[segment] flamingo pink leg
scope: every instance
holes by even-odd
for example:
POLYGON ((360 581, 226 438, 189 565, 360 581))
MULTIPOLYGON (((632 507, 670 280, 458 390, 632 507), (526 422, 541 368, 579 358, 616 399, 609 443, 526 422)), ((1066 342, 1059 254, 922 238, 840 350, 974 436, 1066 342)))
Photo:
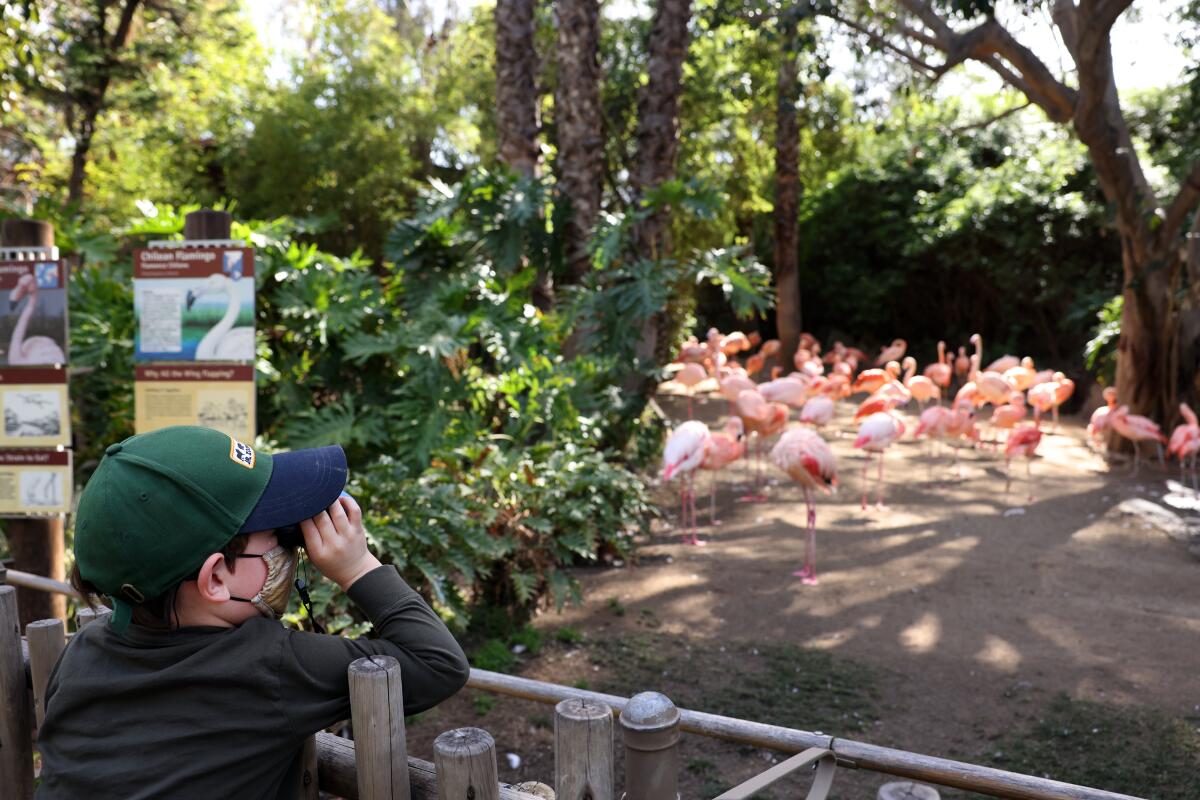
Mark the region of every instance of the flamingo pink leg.
POLYGON ((863 492, 861 502, 861 509, 865 511, 867 507, 868 491, 869 491, 868 482, 868 471, 870 459, 870 452, 865 450, 864 457, 862 481, 863 492))
POLYGON ((711 488, 710 497, 710 524, 714 526, 722 524, 721 520, 717 519, 716 510, 715 499, 717 491, 719 472, 714 471, 711 488))
POLYGON ((762 436, 758 433, 754 433, 754 450, 755 456, 754 479, 753 488, 751 493, 738 498, 738 502, 763 502, 768 499, 763 491, 762 482, 762 436))
POLYGON ((885 508, 883 500, 884 494, 883 472, 884 470, 884 455, 885 451, 880 450, 877 479, 878 483, 877 506, 881 510, 885 508))
POLYGON ((802 569, 793 572, 793 576, 801 578, 803 585, 816 585, 818 581, 815 565, 815 550, 816 546, 815 537, 816 509, 812 499, 811 489, 805 487, 805 499, 807 510, 807 534, 805 550, 805 562, 802 569))
POLYGON ((1031 471, 1032 458, 1027 458, 1027 480, 1030 491, 1026 502, 1033 503, 1035 499, 1033 492, 1033 487, 1031 471))
POLYGON ((688 535, 685 535, 684 544, 695 546, 703 546, 707 543, 699 539, 697 533, 697 517, 694 487, 694 476, 689 474, 688 478, 687 505, 690 512, 690 525, 688 529, 688 535))

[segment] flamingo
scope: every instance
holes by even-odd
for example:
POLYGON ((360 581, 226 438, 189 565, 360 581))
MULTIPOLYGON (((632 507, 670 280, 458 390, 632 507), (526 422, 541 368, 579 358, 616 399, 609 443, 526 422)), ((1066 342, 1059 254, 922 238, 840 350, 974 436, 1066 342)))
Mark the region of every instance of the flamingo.
POLYGON ((862 402, 857 409, 854 416, 855 422, 881 412, 888 412, 899 406, 904 404, 902 398, 894 394, 885 393, 881 390, 862 402))
POLYGON ((1145 416, 1130 414, 1127 405, 1121 405, 1109 415, 1108 421, 1117 434, 1133 442, 1135 453, 1133 475, 1137 474, 1140 461, 1139 441, 1152 440, 1158 442, 1160 463, 1162 463, 1162 455, 1161 444, 1167 443, 1167 439, 1163 436, 1159 425, 1145 416))
POLYGON ((1012 457, 1025 457, 1027 466, 1027 481, 1030 487, 1030 492, 1027 502, 1033 502, 1035 498, 1032 492, 1031 463, 1043 434, 1036 424, 1019 427, 1013 430, 1008 437, 1005 448, 1006 472, 1006 485, 1005 494, 1009 492, 1011 485, 1011 476, 1010 467, 1012 457))
POLYGON ((896 380, 901 372, 898 362, 891 361, 882 369, 870 369, 860 372, 855 380, 851 390, 851 394, 865 392, 869 394, 873 393, 888 382, 896 380))
MULTIPOLYGON (((973 443, 979 441, 979 433, 975 423, 975 416, 970 403, 961 403, 956 402, 947 423, 947 437, 953 441, 959 439, 965 439, 973 443)), ((954 465, 957 474, 961 476, 961 470, 959 466, 959 458, 958 447, 954 446, 954 465)))
POLYGON ((1200 450, 1200 425, 1197 420, 1197 416, 1186 403, 1180 403, 1180 412, 1186 421, 1174 429, 1170 438, 1167 451, 1169 455, 1175 455, 1180 463, 1180 479, 1182 483, 1183 478, 1185 461, 1190 457, 1191 461, 1193 480, 1193 488, 1196 488, 1196 464, 1197 454, 1200 450))
POLYGON ((722 469, 742 458, 745 452, 744 427, 741 417, 731 416, 727 421, 723 432, 710 433, 706 454, 699 468, 714 472, 710 495, 710 523, 715 526, 721 524, 716 517, 715 499, 717 486, 717 473, 722 469))
POLYGON ((975 383, 977 392, 975 404, 980 405, 988 403, 995 405, 1001 405, 1007 400, 1013 388, 1000 371, 990 369, 986 370, 979 370, 982 354, 982 336, 977 333, 970 336, 970 342, 975 345, 975 352, 972 357, 975 367, 970 375, 971 381, 975 383))
POLYGON ((833 419, 835 407, 833 400, 826 396, 818 396, 807 399, 801 411, 800 422, 811 424, 818 428, 822 427, 833 419))
POLYGON ((1117 406, 1118 393, 1115 387, 1106 387, 1102 393, 1106 405, 1099 407, 1093 411, 1087 429, 1088 436, 1093 439, 1101 439, 1110 426, 1109 419, 1112 412, 1117 406))
POLYGON ((775 402, 768 403, 756 390, 744 390, 739 394, 736 404, 736 413, 742 420, 746 431, 755 435, 755 492, 740 499, 747 502, 759 502, 766 499, 761 487, 761 459, 762 443, 764 439, 782 430, 786 425, 788 414, 788 406, 775 402))
POLYGON ((232 361, 253 359, 255 352, 255 332, 252 326, 234 327, 241 305, 229 277, 223 273, 214 273, 186 293, 185 302, 186 308, 190 310, 200 296, 222 293, 228 297, 226 312, 218 323, 212 327, 198 343, 194 358, 199 361, 232 361))
POLYGON ((1011 430, 1027 417, 1027 412, 1023 394, 1019 391, 1013 391, 1009 396, 1009 402, 995 408, 991 418, 991 423, 994 428, 1011 430))
POLYGON ((874 361, 875 366, 880 366, 892 361, 900 361, 903 357, 907 348, 906 340, 897 338, 888 346, 881 349, 880 353, 874 361))
MULTIPOLYGON (((944 440, 949 434, 949 428, 954 412, 949 408, 939 405, 926 408, 920 415, 918 425, 914 433, 914 438, 919 438, 923 436, 930 442, 944 440)), ((926 474, 931 474, 932 467, 930 463, 926 474)))
POLYGON ((721 396, 729 402, 731 414, 733 413, 734 405, 742 391, 751 390, 757 391, 757 384, 737 368, 727 366, 718 378, 718 390, 721 396))
POLYGON ((683 530, 683 544, 694 545, 704 545, 696 536, 695 503, 693 488, 694 473, 704 461, 710 436, 707 426, 700 421, 690 420, 680 424, 669 436, 664 449, 662 479, 669 482, 674 476, 683 476, 683 486, 681 493, 681 526, 683 530))
POLYGON ((804 585, 814 585, 818 582, 815 564, 815 534, 816 512, 812 494, 814 489, 827 493, 833 491, 837 483, 835 458, 827 443, 816 432, 806 428, 795 428, 784 433, 770 452, 770 460, 803 488, 807 512, 807 532, 804 566, 792 574, 799 577, 804 585))
POLYGON ((45 336, 24 337, 34 313, 38 300, 38 288, 35 276, 31 273, 25 273, 18 279, 17 284, 9 293, 10 311, 15 309, 19 302, 25 295, 29 297, 12 332, 8 352, 8 364, 13 365, 45 365, 66 363, 66 358, 61 346, 52 338, 45 336))
POLYGON ((674 375, 674 380, 688 389, 688 420, 693 418, 693 401, 694 387, 709 376, 701 364, 694 362, 688 362, 674 375))
POLYGON ((680 347, 676 360, 683 363, 703 363, 710 355, 709 348, 705 345, 701 345, 694 336, 690 336, 680 347))
POLYGON ((1058 423, 1058 409, 1063 404, 1072 396, 1075 386, 1074 381, 1067 377, 1061 372, 1055 373, 1054 403, 1052 408, 1053 414, 1053 421, 1056 427, 1058 423))
POLYGON ((952 368, 946 359, 945 346, 945 341, 938 341, 938 361, 927 366, 924 371, 924 375, 940 388, 944 389, 949 387, 952 379, 952 368))
POLYGON ((1004 378, 1018 391, 1026 391, 1033 386, 1037 375, 1032 358, 1024 357, 1019 365, 1008 369, 1003 372, 1004 378))
POLYGON ((1009 355, 1004 355, 989 364, 984 371, 998 372, 1002 374, 1008 370, 1020 366, 1021 360, 1017 356, 1009 355))
POLYGON ((748 337, 743 333, 739 331, 735 331, 722 338, 721 344, 721 348, 726 356, 733 356, 740 352, 751 349, 752 345, 748 337))
POLYGON ((903 365, 906 371, 904 385, 910 394, 922 407, 931 400, 940 400, 940 391, 937 384, 928 376, 915 374, 917 366, 916 359, 911 356, 904 357, 903 365))
POLYGON ((967 376, 971 368, 971 360, 967 355, 965 346, 960 346, 954 362, 954 372, 957 377, 962 378, 967 376))
POLYGON ((770 381, 758 385, 757 389, 764 399, 770 402, 781 402, 791 407, 802 407, 806 401, 809 388, 807 380, 798 372, 782 378, 776 378, 770 381))
POLYGON ((745 367, 747 375, 755 375, 763 370, 766 365, 766 357, 763 353, 759 352, 748 356, 745 367))
POLYGON ((855 449, 862 449, 868 454, 864 460, 862 510, 867 508, 867 471, 870 459, 870 453, 879 453, 878 488, 877 506, 883 509, 883 459, 885 449, 904 434, 905 426, 901 420, 888 412, 881 412, 870 415, 860 426, 854 445, 855 449))

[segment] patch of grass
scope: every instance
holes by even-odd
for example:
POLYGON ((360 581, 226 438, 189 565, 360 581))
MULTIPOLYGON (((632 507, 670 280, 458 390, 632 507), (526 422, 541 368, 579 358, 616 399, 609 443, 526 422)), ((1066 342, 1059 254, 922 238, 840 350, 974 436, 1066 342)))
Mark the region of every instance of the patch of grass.
POLYGON ((530 655, 536 655, 540 652, 542 645, 542 634, 537 630, 527 625, 514 633, 510 638, 510 644, 519 644, 524 646, 530 655))
POLYGON ((570 627, 562 627, 555 631, 554 636, 557 641, 564 644, 575 645, 582 643, 584 639, 584 634, 577 629, 570 627))
POLYGON ((1111 791, 1164 800, 1185 800, 1200 797, 1200 733, 1194 723, 1154 710, 1123 707, 1077 700, 1059 694, 1028 729, 1002 735, 980 756, 984 761, 1000 768, 1111 791))
POLYGON ((586 691, 590 689, 590 683, 585 679, 580 679, 575 681, 573 685, 574 688, 586 691))
POLYGON ((629 695, 646 690, 663 691, 677 706, 766 723, 845 736, 866 730, 878 718, 879 678, 873 670, 855 661, 792 645, 776 644, 757 645, 743 642, 702 642, 698 644, 682 636, 644 632, 596 644, 589 657, 603 668, 597 673, 598 691, 629 695))
POLYGON ((472 700, 474 709, 477 715, 481 717, 486 716, 496 705, 500 699, 494 695, 483 693, 476 693, 472 700))
POLYGON ((607 601, 607 607, 613 614, 619 617, 623 617, 626 613, 626 609, 617 597, 610 597, 607 601))
POLYGON ((499 639, 490 639, 485 642, 472 653, 470 659, 473 666, 480 669, 504 673, 510 673, 516 665, 517 659, 505 642, 499 639))

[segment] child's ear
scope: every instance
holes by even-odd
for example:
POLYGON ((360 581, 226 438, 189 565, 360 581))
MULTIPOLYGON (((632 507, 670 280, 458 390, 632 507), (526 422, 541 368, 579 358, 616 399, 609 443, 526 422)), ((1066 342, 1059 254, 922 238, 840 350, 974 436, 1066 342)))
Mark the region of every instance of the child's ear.
POLYGON ((229 573, 224 557, 221 553, 212 553, 200 568, 196 583, 198 592, 202 599, 211 602, 223 602, 230 600, 230 591, 226 583, 229 573))

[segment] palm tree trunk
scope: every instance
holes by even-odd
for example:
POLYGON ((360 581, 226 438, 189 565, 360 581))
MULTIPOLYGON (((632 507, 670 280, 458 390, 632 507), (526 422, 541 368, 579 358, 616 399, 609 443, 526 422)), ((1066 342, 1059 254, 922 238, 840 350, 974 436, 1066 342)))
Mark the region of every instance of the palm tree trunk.
POLYGON ((799 100, 797 14, 794 7, 786 7, 780 11, 781 52, 777 78, 777 112, 775 144, 776 154, 774 226, 774 273, 776 289, 776 323, 781 346, 778 356, 780 366, 787 372, 791 369, 799 341, 801 324, 800 291, 798 281, 798 203, 800 190, 798 172, 799 132, 797 106, 799 100))
POLYGON ((495 9, 496 111, 499 159, 516 171, 532 176, 536 173, 538 161, 538 95, 536 85, 537 57, 534 45, 534 0, 497 0, 495 9))
POLYGON ((582 283, 590 268, 587 246, 592 229, 599 214, 603 182, 603 135, 600 100, 598 54, 599 42, 599 0, 558 0, 556 6, 558 34, 557 60, 558 66, 558 86, 555 99, 555 120, 558 142, 559 197, 569 203, 570 213, 564 228, 564 247, 569 283, 582 283))
MULTIPOLYGON (((690 0, 658 0, 648 42, 648 81, 639 98, 636 134, 637 150, 632 182, 640 197, 675 176, 675 160, 678 144, 678 104, 682 86, 682 69, 688 46, 688 22, 690 18, 690 0)), ((660 259, 667 257, 671 250, 667 226, 669 209, 662 209, 639 222, 633 233, 635 256, 642 258, 660 259)), ((639 360, 654 360, 660 363, 665 360, 661 342, 667 318, 663 311, 642 322, 637 352, 639 360)))

